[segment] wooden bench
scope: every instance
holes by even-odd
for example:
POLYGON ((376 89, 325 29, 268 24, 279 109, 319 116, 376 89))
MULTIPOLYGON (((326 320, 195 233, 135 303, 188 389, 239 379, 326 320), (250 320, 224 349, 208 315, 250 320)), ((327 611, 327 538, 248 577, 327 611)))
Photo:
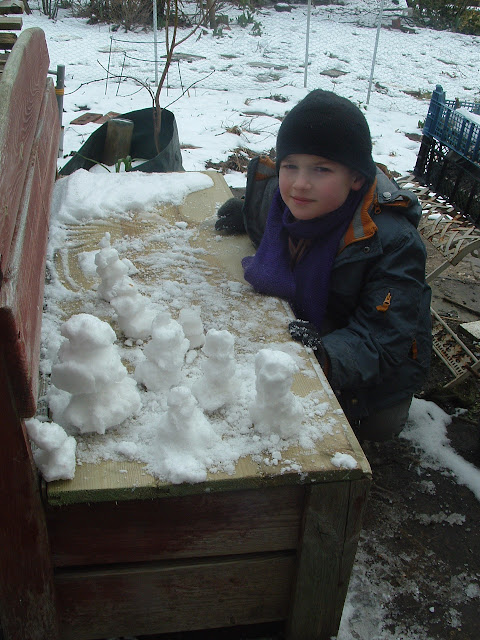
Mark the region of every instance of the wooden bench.
POLYGON ((22 0, 0 0, 0 76, 3 71, 8 56, 17 39, 17 34, 12 32, 17 31, 21 31, 23 24, 23 20, 20 14, 24 13, 24 5, 22 0))
MULTIPOLYGON (((291 462, 291 469, 248 458, 239 460, 234 473, 209 473, 205 483, 175 485, 147 475, 140 463, 108 461, 79 465, 74 481, 39 482, 23 420, 36 413, 39 343, 43 299, 45 256, 51 195, 55 174, 59 122, 52 80, 46 80, 49 61, 43 31, 29 28, 19 36, 0 81, 0 200, 3 209, 0 221, 1 278, 0 299, 0 408, 3 418, 0 446, 2 525, 0 532, 0 615, 4 640, 82 640, 225 627, 276 621, 285 624, 290 640, 327 640, 338 631, 371 478, 370 467, 312 353, 302 350, 304 364, 294 383, 297 395, 317 393, 334 427, 312 451, 293 447, 284 454, 291 462), (339 467, 331 461, 336 452, 350 455, 355 468, 339 467)), ((83 225, 69 230, 74 241, 66 243, 68 267, 64 285, 70 287, 75 274, 78 252, 95 249, 108 228, 114 240, 128 233, 148 234, 142 245, 159 251, 152 229, 157 220, 181 221, 197 229, 198 242, 206 242, 206 271, 218 287, 218 274, 227 275, 229 282, 241 279, 240 257, 253 250, 246 237, 216 241, 214 208, 231 195, 222 176, 212 172, 214 187, 191 195, 180 208, 170 208, 144 220, 83 225)), ((272 315, 271 323, 283 318, 283 340, 289 340, 286 307, 270 299, 264 302, 272 315)), ((240 307, 248 315, 261 304, 253 290, 242 297, 240 307)), ((224 303, 240 305, 234 290, 224 303)), ((225 311, 224 328, 233 313, 225 311)))
POLYGON ((44 511, 37 477, 26 435, 23 419, 35 414, 36 404, 45 261, 51 195, 55 178, 59 130, 57 105, 53 83, 47 76, 49 58, 43 31, 36 28, 23 31, 12 49, 0 80, 0 401, 2 417, 0 456, 0 496, 2 508, 2 525, 0 529, 0 598, 1 624, 5 638, 56 638, 56 617, 52 568, 44 511))

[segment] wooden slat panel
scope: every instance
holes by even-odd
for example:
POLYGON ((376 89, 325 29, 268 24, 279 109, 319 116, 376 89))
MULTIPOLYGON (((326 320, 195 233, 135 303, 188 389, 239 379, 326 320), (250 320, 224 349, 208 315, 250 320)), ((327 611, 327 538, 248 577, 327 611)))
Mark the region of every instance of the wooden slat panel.
POLYGON ((24 5, 22 0, 0 0, 0 15, 9 14, 20 14, 24 12, 24 5))
POLYGON ((22 30, 23 21, 22 17, 0 17, 0 30, 22 30))
POLYGON ((6 32, 8 33, 0 33, 0 49, 8 50, 12 49, 17 40, 17 35, 12 33, 6 32))
POLYGON ((55 175, 59 133, 58 112, 52 79, 47 79, 34 139, 30 152, 24 186, 8 258, 8 268, 5 272, 0 293, 0 327, 3 333, 11 377, 11 383, 17 403, 17 410, 22 417, 34 415, 37 392, 41 321, 43 302, 44 273, 50 204, 55 175))
POLYGON ((282 487, 270 489, 263 489, 152 500, 97 504, 84 504, 48 509, 47 516, 54 566, 85 565, 222 555, 293 549, 297 547, 303 507, 304 487, 282 487))
POLYGON ((7 60, 0 84, 0 201, 2 209, 0 217, 0 281, 8 267, 8 257, 26 175, 31 148, 33 143, 44 92, 49 63, 48 53, 43 31, 39 28, 25 29, 20 35, 17 43, 7 60))
POLYGON ((277 556, 244 558, 202 563, 177 565, 151 565, 107 571, 85 571, 74 573, 60 573, 55 579, 58 598, 62 640, 83 640, 116 636, 127 636, 224 627, 282 620, 286 617, 296 556, 283 554, 277 556))

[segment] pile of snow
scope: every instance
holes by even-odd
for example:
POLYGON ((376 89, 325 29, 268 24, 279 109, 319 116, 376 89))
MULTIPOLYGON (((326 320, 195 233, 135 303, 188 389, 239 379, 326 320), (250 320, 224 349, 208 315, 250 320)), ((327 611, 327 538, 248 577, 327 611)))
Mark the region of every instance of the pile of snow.
POLYGON ((35 462, 40 471, 47 482, 62 479, 73 479, 75 474, 76 460, 75 455, 76 445, 76 441, 74 437, 69 437, 64 429, 55 423, 47 422, 42 422, 35 417, 26 421, 26 426, 29 437, 35 446, 34 457, 35 462))
POLYGON ((181 204, 187 195, 195 191, 207 188, 212 185, 212 179, 202 173, 191 173, 186 176, 182 173, 158 174, 150 174, 139 172, 108 173, 104 170, 89 172, 80 168, 67 178, 57 181, 53 196, 52 209, 58 222, 73 224, 83 221, 96 219, 117 218, 133 211, 150 210, 157 205, 167 202, 176 205, 181 204))
MULTIPOLYGON (((289 342, 266 357, 268 350, 258 357, 242 343, 241 355, 233 356, 233 336, 226 338, 221 325, 223 294, 200 279, 196 269, 202 258, 188 244, 193 233, 184 222, 165 228, 162 234, 172 250, 147 257, 159 274, 175 265, 183 281, 163 280, 149 291, 154 301, 138 291, 134 280, 137 269, 127 257, 136 240, 125 236, 114 249, 107 233, 93 256, 79 255, 86 275, 99 279, 98 289, 89 296, 84 290, 66 289, 59 281, 53 258, 54 252, 63 253, 66 240, 66 220, 75 225, 86 225, 93 215, 105 218, 103 199, 119 176, 109 173, 83 172, 84 187, 91 204, 87 220, 80 193, 60 205, 59 193, 69 193, 69 182, 78 183, 76 174, 56 182, 48 260, 50 279, 46 286, 47 307, 43 320, 42 370, 53 375, 49 399, 54 421, 77 438, 76 456, 79 462, 129 459, 144 462, 149 473, 167 479, 196 481, 206 477, 207 470, 233 472, 238 459, 248 455, 266 464, 282 463, 285 470, 293 467, 291 461, 282 458, 284 450, 294 441, 307 449, 339 427, 335 417, 326 417, 328 405, 313 394, 299 400, 291 394, 290 385, 300 346, 289 342), (217 436, 205 450, 198 450, 190 467, 183 466, 175 445, 176 459, 161 459, 157 447, 160 424, 172 424, 175 419, 166 417, 169 411, 168 393, 173 386, 191 390, 196 408, 205 411, 217 436), (71 323, 64 323, 61 306, 65 300, 83 300, 83 313, 71 323), (190 302, 200 291, 208 308, 210 338, 207 344, 202 317, 208 310, 190 302), (101 304, 111 307, 111 320, 119 326, 118 334, 98 319, 101 304), (129 331, 123 322, 142 318, 148 308, 143 332, 129 331), (174 304, 179 311, 177 320, 165 314, 165 303, 174 304), (275 406, 270 397, 278 384, 284 389, 275 406), (128 376, 119 356, 128 363, 134 374, 128 376), (162 354, 170 342, 173 349, 166 359, 162 354), (283 380, 273 380, 283 367, 283 380), (93 424, 96 435, 80 434, 91 430, 93 424), (162 376, 169 381, 162 387, 162 376), (115 411, 110 407, 115 397, 115 411), (287 351, 295 363, 288 361, 287 351), (223 376, 214 375, 219 368, 223 376)), ((402 434, 424 451, 427 460, 453 470, 458 478, 480 496, 479 472, 454 453, 445 437, 449 418, 437 406, 413 400, 409 425, 402 434)), ((144 189, 144 175, 134 172, 128 176, 130 190, 137 194, 135 202, 146 212, 172 199, 172 184, 162 176, 155 175, 155 193, 144 189)), ((211 179, 204 174, 174 174, 175 189, 184 194, 211 186, 211 179)), ((332 457, 332 464, 351 469, 352 461, 341 451, 332 457)), ((242 283, 224 282, 231 296, 237 296, 241 307, 242 283)), ((115 216, 129 218, 133 214, 127 196, 115 216)), ((232 316, 229 321, 241 336, 246 324, 232 316)), ((48 463, 39 456, 46 476, 48 463)), ((258 302, 268 308, 268 298, 258 302)))
MULTIPOLYGON (((237 338, 225 328, 224 286, 229 299, 242 308, 242 284, 226 280, 214 288, 203 275, 211 269, 190 241, 197 231, 184 222, 169 223, 160 218, 147 242, 161 240, 171 248, 154 253, 144 251, 143 239, 126 235, 113 245, 110 232, 104 234, 97 251, 79 254, 79 265, 86 278, 96 283, 88 290, 77 284, 67 268, 71 229, 85 227, 105 218, 104 195, 119 178, 114 173, 82 172, 81 179, 89 201, 89 218, 79 195, 77 174, 62 179, 56 183, 47 260, 50 276, 46 286, 47 303, 42 326, 42 371, 52 376, 47 398, 55 428, 76 439, 77 462, 97 462, 104 459, 139 461, 151 475, 172 482, 197 482, 205 479, 209 471, 233 473, 238 460, 246 455, 266 465, 281 464, 283 471, 297 467, 282 453, 294 443, 311 450, 319 439, 341 428, 341 415, 327 414, 329 403, 319 400, 320 391, 300 399, 290 391, 294 373, 300 370, 300 345, 290 342, 278 347, 262 338, 260 345, 251 342, 251 332, 266 336, 262 308, 268 309, 273 303, 267 299, 259 300, 259 315, 248 319, 249 331, 241 317, 229 311, 228 325, 237 330, 237 338), (134 246, 136 258, 154 269, 155 277, 149 287, 137 280, 138 267, 130 259, 134 246), (65 287, 56 269, 55 254, 63 256, 65 287), (72 302, 80 312, 65 320, 63 308, 72 302), (75 195, 59 202, 59 194, 70 194, 72 182, 75 195)), ((146 177, 138 172, 128 177, 129 189, 136 194, 134 202, 126 197, 114 217, 129 220, 133 214, 132 206, 141 206, 143 212, 154 212, 158 203, 172 200, 172 186, 164 176, 155 176, 155 192, 143 189, 146 177)), ((174 174, 175 196, 211 186, 211 179, 205 175, 174 174)), ((59 478, 59 472, 48 471, 46 458, 40 456, 44 477, 59 478)), ((73 476, 70 468, 64 478, 73 476)))
POLYGON ((414 399, 411 406, 407 425, 400 435, 407 439, 423 453, 425 464, 438 468, 450 470, 458 483, 466 485, 480 501, 480 470, 474 465, 466 461, 451 448, 447 433, 447 427, 453 419, 434 403, 418 399, 414 399))

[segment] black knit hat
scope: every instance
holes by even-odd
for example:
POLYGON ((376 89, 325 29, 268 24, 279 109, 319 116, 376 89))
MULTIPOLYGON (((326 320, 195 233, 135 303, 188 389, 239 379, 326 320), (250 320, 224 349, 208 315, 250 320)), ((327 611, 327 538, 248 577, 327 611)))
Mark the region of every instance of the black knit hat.
POLYGON ((368 124, 361 110, 347 99, 330 92, 318 89, 311 92, 288 113, 280 126, 276 147, 277 173, 282 159, 291 154, 308 154, 321 156, 340 163, 360 172, 371 184, 376 176, 376 167, 372 157, 372 144, 368 124))

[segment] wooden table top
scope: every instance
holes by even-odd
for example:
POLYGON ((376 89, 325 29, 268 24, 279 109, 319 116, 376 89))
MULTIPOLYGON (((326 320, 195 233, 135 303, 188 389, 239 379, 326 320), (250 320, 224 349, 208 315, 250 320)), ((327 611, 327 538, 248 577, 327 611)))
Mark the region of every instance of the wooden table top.
MULTIPOLYGON (((209 473, 205 482, 174 484, 162 481, 148 474, 140 462, 106 460, 96 463, 83 463, 77 466, 75 478, 70 481, 55 481, 45 485, 49 504, 65 504, 111 500, 145 499, 166 496, 306 483, 345 481, 371 476, 369 464, 312 352, 302 347, 299 352, 303 362, 299 372, 295 375, 292 390, 300 398, 314 392, 320 403, 328 403, 328 407, 322 418, 335 426, 315 444, 315 450, 303 450, 296 444, 282 453, 292 463, 289 470, 281 462, 277 465, 267 464, 245 457, 237 462, 234 475, 225 472, 209 473), (357 465, 352 469, 340 468, 331 461, 336 452, 351 455, 357 465)), ((168 221, 172 224, 187 223, 187 228, 196 230, 190 240, 199 268, 210 285, 222 288, 224 309, 219 328, 225 328, 235 335, 249 330, 248 318, 262 314, 262 335, 249 335, 248 348, 255 352, 270 345, 290 341, 287 322, 293 317, 287 304, 280 300, 256 294, 244 281, 240 258, 255 253, 248 236, 219 236, 214 227, 218 206, 232 195, 222 175, 209 170, 213 187, 189 195, 181 206, 160 207, 157 212, 137 215, 130 220, 108 219, 70 227, 67 246, 55 257, 57 272, 64 286, 78 292, 91 290, 93 283, 79 268, 78 255, 82 252, 98 250, 98 243, 108 230, 113 242, 126 236, 144 239, 128 257, 135 265, 146 255, 161 250, 162 240, 157 241, 155 233, 168 221), (241 296, 232 283, 242 283, 241 296)), ((208 294, 199 286, 198 299, 194 303, 202 305, 202 316, 206 329, 218 316, 218 309, 209 309, 208 294)), ((154 283, 156 278, 176 278, 176 264, 158 274, 154 269, 142 268, 141 278, 154 283)), ((80 295, 68 303, 67 314, 82 312, 80 295)), ((245 347, 245 339, 236 344, 236 351, 245 347)))

